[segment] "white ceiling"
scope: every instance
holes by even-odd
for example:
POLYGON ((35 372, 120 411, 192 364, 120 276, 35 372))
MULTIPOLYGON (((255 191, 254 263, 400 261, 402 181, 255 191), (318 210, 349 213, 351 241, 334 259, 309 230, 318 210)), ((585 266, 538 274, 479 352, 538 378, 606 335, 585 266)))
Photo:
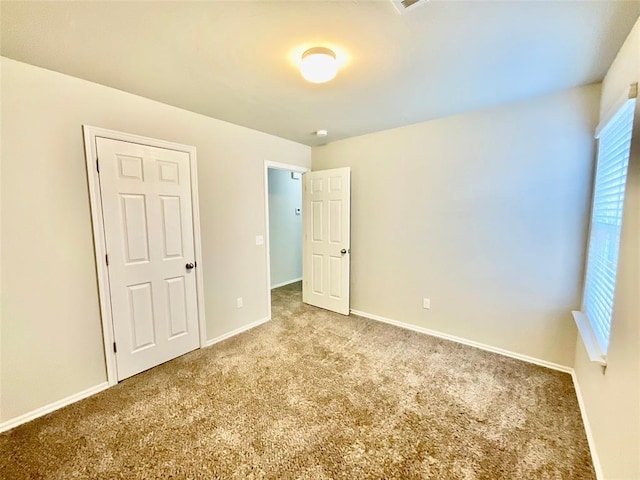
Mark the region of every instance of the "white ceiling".
POLYGON ((640 1, 479 1, 434 0, 406 15, 399 15, 389 1, 310 1, 126 2, 1 2, 1 52, 4 56, 79 77, 220 119, 312 145, 522 99, 600 81, 640 12, 640 1), (291 56, 313 45, 333 46, 346 53, 348 61, 333 82, 318 85, 303 81, 291 56), (319 142, 312 133, 319 129, 329 129, 328 139, 319 142))

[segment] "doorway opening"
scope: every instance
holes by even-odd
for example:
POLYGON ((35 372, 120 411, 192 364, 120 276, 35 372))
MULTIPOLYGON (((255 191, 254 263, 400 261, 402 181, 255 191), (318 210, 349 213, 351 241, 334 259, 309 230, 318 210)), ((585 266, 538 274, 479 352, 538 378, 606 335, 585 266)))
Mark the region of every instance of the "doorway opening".
POLYGON ((289 285, 294 285, 302 282, 303 259, 302 254, 303 226, 303 213, 302 196, 303 174, 310 170, 307 168, 272 162, 265 162, 265 201, 267 269, 267 283, 269 299, 269 317, 271 317, 271 290, 289 285))

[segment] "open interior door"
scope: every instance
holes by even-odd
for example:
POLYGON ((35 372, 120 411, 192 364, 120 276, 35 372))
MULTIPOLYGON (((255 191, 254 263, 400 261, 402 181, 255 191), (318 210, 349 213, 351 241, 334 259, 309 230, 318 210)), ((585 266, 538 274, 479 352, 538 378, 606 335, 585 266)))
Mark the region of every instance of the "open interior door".
POLYGON ((350 167, 304 173, 303 180, 303 302, 345 315, 349 315, 350 261, 350 167))

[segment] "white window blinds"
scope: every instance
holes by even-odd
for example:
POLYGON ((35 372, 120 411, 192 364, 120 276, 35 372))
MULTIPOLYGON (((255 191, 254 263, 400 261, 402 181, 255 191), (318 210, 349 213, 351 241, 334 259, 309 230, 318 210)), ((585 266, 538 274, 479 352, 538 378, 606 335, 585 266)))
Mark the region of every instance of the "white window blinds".
POLYGON ((602 352, 606 352, 608 347, 617 271, 625 189, 635 107, 635 101, 629 99, 600 132, 597 165, 594 193, 583 305, 583 311, 586 313, 602 352))

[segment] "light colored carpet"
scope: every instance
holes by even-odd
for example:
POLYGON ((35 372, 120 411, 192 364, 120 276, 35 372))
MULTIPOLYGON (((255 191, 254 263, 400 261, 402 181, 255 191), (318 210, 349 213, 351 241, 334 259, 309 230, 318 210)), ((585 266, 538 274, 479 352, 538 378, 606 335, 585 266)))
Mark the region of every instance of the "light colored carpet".
POLYGON ((99 394, 0 435, 0 479, 150 479, 155 478, 194 479, 491 479, 556 479, 571 480, 595 478, 575 393, 569 375, 358 317, 344 317, 302 304, 299 283, 273 291, 273 321, 210 348, 199 350, 127 380, 99 394))

